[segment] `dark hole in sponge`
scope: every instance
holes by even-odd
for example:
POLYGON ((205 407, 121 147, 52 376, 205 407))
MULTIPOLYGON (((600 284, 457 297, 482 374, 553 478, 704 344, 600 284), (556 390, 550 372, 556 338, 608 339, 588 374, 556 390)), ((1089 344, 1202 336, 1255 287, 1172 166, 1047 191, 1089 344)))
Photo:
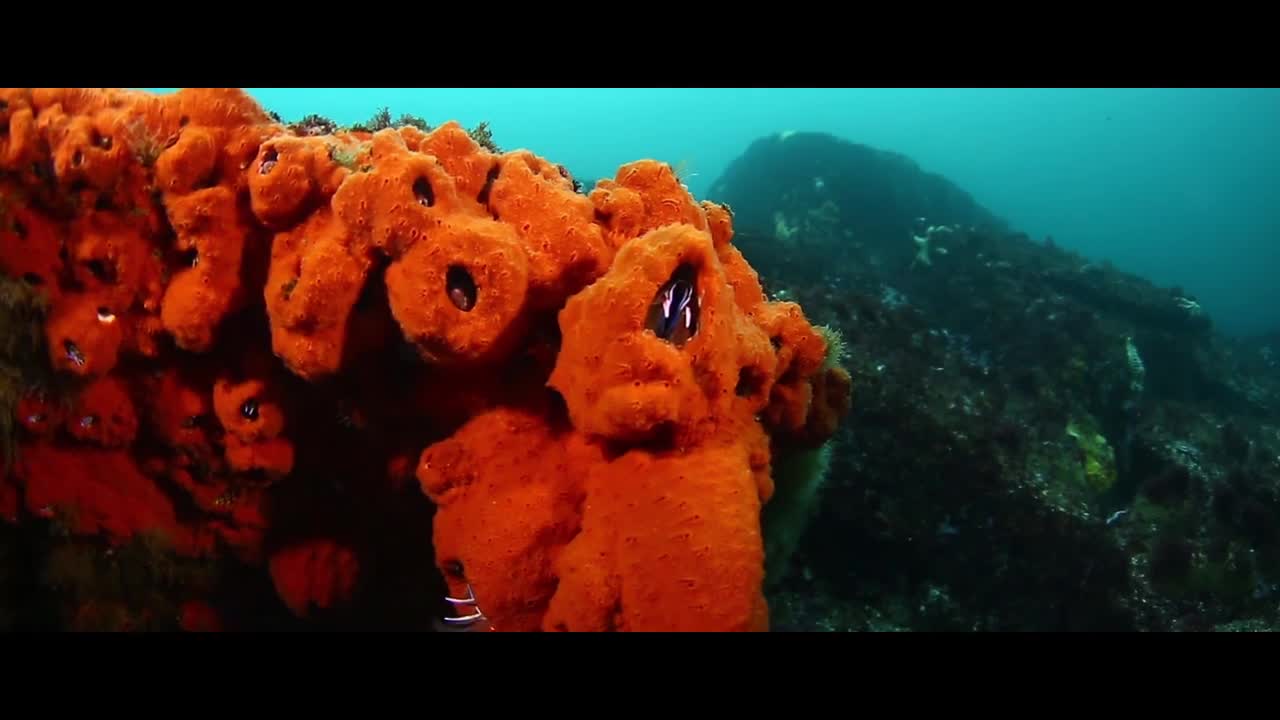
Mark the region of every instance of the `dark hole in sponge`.
POLYGON ((784 373, 777 380, 778 384, 783 385, 796 385, 801 379, 800 369, 798 364, 793 360, 784 373))
POLYGON ((470 273, 464 267, 457 265, 449 266, 446 277, 446 290, 450 299, 456 307, 465 312, 469 311, 474 307, 477 300, 478 289, 470 273))
POLYGON ((279 161, 278 151, 273 147, 266 149, 259 170, 259 175, 265 175, 271 172, 279 161))
POLYGON ((23 275, 23 279, 29 284, 35 286, 43 285, 44 282, 42 277, 34 273, 27 272, 23 275))
POLYGON ((690 264, 682 264, 673 273, 670 279, 660 288, 651 302, 646 320, 646 327, 659 337, 681 347, 697 334, 700 317, 696 280, 696 270, 690 264))
POLYGON ((244 401, 240 409, 241 414, 244 419, 251 421, 256 421, 259 416, 259 407, 256 399, 250 398, 244 401))
POLYGON ((488 172, 486 178, 485 183, 477 197, 477 201, 481 204, 487 205, 492 187, 494 183, 501 173, 501 166, 495 163, 488 172))
POLYGON ((764 374, 757 367, 745 367, 740 369, 739 376, 735 391, 738 397, 750 397, 759 394, 763 388, 765 380, 764 374))
MULTIPOLYGON (((219 166, 214 166, 208 174, 198 180, 194 185, 194 189, 209 189, 218 186, 221 181, 221 174, 219 166)), ((268 171, 265 162, 261 170, 264 174, 268 171)))
POLYGON ((116 270, 114 266, 97 259, 86 261, 86 266, 90 273, 100 282, 107 284, 115 284, 117 280, 116 270))
POLYGON ((78 167, 82 164, 83 160, 83 153, 78 150, 73 154, 72 163, 73 167, 78 167))
POLYGON ((27 226, 19 220, 14 220, 13 225, 14 231, 20 240, 26 240, 28 233, 27 226))
POLYGON ((413 190, 415 197, 420 204, 426 207, 432 207, 435 199, 433 190, 427 178, 423 177, 419 177, 414 183, 413 190))

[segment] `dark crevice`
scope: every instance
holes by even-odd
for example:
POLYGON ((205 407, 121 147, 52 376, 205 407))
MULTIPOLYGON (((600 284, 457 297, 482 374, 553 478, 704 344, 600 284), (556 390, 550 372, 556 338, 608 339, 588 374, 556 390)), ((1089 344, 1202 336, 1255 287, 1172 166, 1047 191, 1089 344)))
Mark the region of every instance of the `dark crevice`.
POLYGON ((486 178, 485 183, 478 195, 477 200, 480 204, 488 206, 492 186, 501 174, 501 164, 495 163, 488 172, 486 178))
POLYGON ((453 305, 464 312, 469 312, 475 305, 478 299, 478 288, 470 273, 463 266, 455 265, 448 268, 446 276, 446 291, 453 305))
POLYGON ((386 291, 384 279, 385 270, 390 264, 390 259, 384 256, 379 255, 374 261, 366 280, 354 306, 356 312, 369 312, 386 299, 386 291))
POLYGON ((793 361, 784 374, 779 378, 778 383, 781 385, 793 385, 799 383, 801 379, 800 373, 797 364, 793 361))
POLYGON ((420 177, 413 183, 413 191, 417 202, 425 207, 433 207, 435 200, 435 195, 430 183, 426 177, 420 177))
POLYGON ((745 367, 740 370, 737 384, 735 390, 738 397, 751 397, 760 393, 764 387, 765 381, 764 375, 759 368, 753 367, 745 367))
POLYGON ((31 163, 31 171, 37 180, 44 182, 48 182, 54 179, 55 175, 51 158, 46 158, 31 163))
POLYGON ((609 439, 604 441, 602 447, 608 460, 613 460, 631 451, 638 450, 659 454, 675 449, 676 431, 676 424, 671 421, 665 421, 660 423, 649 432, 645 437, 628 440, 609 439))
MULTIPOLYGON (((215 165, 208 174, 195 183, 194 189, 198 190, 209 189, 216 187, 221 183, 221 168, 215 165)), ((266 171, 264 162, 264 166, 263 175, 266 171)))
POLYGON ((102 283, 112 285, 118 283, 118 277, 115 266, 111 264, 98 259, 93 259, 85 263, 86 268, 95 279, 102 283))

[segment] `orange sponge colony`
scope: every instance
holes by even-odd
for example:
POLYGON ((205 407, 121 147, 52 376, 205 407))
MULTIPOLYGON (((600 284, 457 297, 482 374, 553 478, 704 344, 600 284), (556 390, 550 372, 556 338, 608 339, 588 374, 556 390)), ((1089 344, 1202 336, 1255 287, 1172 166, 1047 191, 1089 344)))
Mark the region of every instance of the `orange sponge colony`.
POLYGON ((717 444, 681 453, 631 452, 610 463, 595 465, 585 484, 586 501, 581 531, 557 557, 554 570, 559 582, 544 623, 546 629, 572 631, 756 631, 768 629, 768 610, 762 593, 764 552, 760 529, 761 497, 750 467, 749 450, 743 442, 717 444))
POLYGON ((482 600, 482 609, 500 630, 538 630, 556 589, 558 579, 552 562, 580 529, 584 474, 603 463, 602 452, 568 429, 553 429, 544 413, 522 408, 500 408, 478 415, 452 437, 433 445, 422 454, 417 473, 424 490, 441 509, 435 524, 435 551, 454 597, 465 597, 469 590, 482 600))
POLYGON ((622 442, 643 442, 660 433, 673 434, 676 444, 686 447, 700 442, 726 420, 756 414, 767 401, 776 361, 767 335, 747 317, 737 303, 709 234, 687 224, 665 226, 626 243, 605 276, 568 302, 560 317, 565 340, 550 383, 565 397, 574 424, 589 434, 622 442))
MULTIPOLYGON (((464 616, 498 630, 762 630, 768 628, 760 513, 773 494, 769 454, 778 443, 821 444, 831 437, 849 404, 851 378, 825 362, 826 342, 795 304, 768 301, 755 271, 735 247, 729 208, 694 200, 668 165, 648 160, 628 164, 584 195, 565 169, 523 149, 502 153, 482 147, 457 124, 317 134, 277 123, 238 89, 194 89, 163 96, 119 89, 0 89, 0 271, 49 298, 43 343, 57 386, 32 389, 18 406, 22 460, 0 486, 0 514, 74 518, 69 529, 122 542, 137 532, 161 531, 182 554, 230 555, 267 573, 283 604, 301 618, 354 607, 386 584, 385 523, 405 520, 403 492, 434 505, 430 542, 400 550, 412 557, 430 554, 464 616)), ((205 598, 184 600, 209 618, 192 627, 225 627, 230 617, 205 598)))

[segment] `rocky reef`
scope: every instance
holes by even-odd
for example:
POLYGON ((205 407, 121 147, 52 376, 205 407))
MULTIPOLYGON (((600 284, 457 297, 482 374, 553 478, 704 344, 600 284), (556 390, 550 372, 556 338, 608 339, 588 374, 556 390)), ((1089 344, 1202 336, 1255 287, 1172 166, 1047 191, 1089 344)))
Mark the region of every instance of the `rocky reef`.
POLYGON ((584 193, 565 168, 526 150, 499 152, 488 130, 379 115, 368 125, 341 130, 317 115, 286 125, 237 89, 188 89, 166 97, 122 89, 0 89, 0 316, 6 341, 0 367, 6 471, 0 486, 0 625, 49 629, 439 628, 506 630, 763 630, 769 627, 761 510, 803 476, 775 476, 771 465, 824 447, 850 406, 851 376, 832 356, 831 338, 795 302, 768 298, 734 241, 734 220, 725 206, 695 201, 666 164, 638 160, 584 193))
POLYGON ((1017 232, 957 187, 898 156, 814 132, 762 137, 713 184, 710 199, 735 210, 736 244, 764 277, 769 298, 799 302, 813 321, 839 330, 854 381, 854 405, 831 446, 826 481, 816 490, 812 517, 787 565, 771 579, 768 597, 777 629, 816 630, 1252 630, 1276 627, 1280 576, 1280 377, 1278 337, 1240 340, 1221 336, 1193 297, 1179 288, 1165 288, 1017 232))

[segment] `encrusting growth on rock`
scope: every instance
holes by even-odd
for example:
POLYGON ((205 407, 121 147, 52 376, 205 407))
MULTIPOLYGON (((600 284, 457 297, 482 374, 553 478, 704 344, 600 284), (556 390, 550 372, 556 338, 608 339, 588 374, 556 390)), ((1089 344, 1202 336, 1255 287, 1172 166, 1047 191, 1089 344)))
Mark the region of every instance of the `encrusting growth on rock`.
MULTIPOLYGON (((775 491, 769 458, 775 442, 821 445, 849 407, 849 374, 823 365, 827 343, 796 304, 767 301, 755 272, 734 246, 728 208, 694 200, 667 165, 648 160, 628 164, 585 196, 565 169, 526 150, 500 152, 484 125, 469 133, 456 123, 392 122, 388 111, 363 127, 342 130, 315 115, 287 127, 238 89, 186 89, 165 97, 125 89, 0 89, 0 271, 40 292, 50 305, 41 344, 50 368, 69 380, 65 398, 26 386, 17 420, 21 452, 2 489, 31 517, 74 508, 72 532, 120 545, 143 532, 162 532, 174 552, 195 557, 230 555, 267 573, 283 604, 300 618, 342 611, 390 583, 392 558, 432 552, 452 598, 473 597, 495 630, 767 630, 760 511, 775 491), (409 494, 435 504, 431 527, 406 508, 409 494)), ((192 597, 186 606, 200 627, 226 627, 214 598, 192 597)))

